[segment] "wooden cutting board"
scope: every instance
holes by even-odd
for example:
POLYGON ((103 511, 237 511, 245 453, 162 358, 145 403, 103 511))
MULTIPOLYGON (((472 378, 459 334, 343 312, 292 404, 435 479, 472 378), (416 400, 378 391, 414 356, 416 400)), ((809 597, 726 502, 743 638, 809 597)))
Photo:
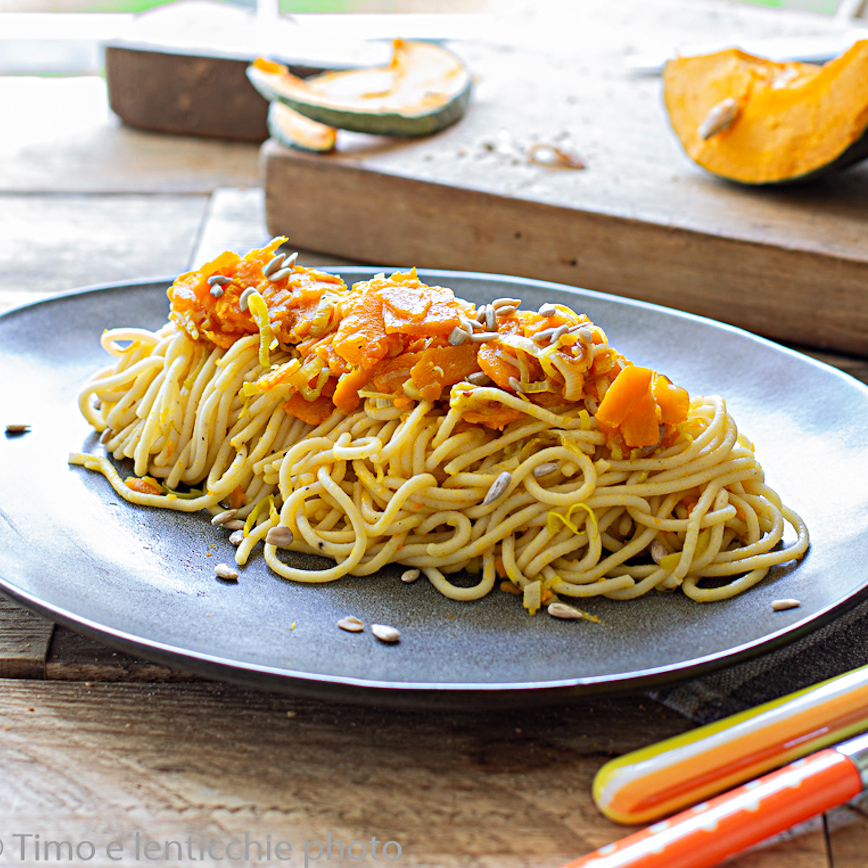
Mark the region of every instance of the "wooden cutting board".
POLYGON ((332 154, 314 155, 285 149, 271 139, 262 146, 262 165, 269 232, 288 235, 294 245, 370 263, 483 271, 534 277, 649 301, 712 317, 785 342, 868 355, 868 164, 806 186, 755 188, 734 185, 707 175, 688 160, 667 123, 660 77, 631 73, 628 62, 640 52, 714 38, 733 45, 749 38, 811 32, 821 27, 820 20, 724 4, 669 2, 600 4, 586 0, 561 9, 557 21, 545 10, 493 23, 492 40, 453 44, 477 77, 469 114, 457 125, 431 138, 399 141, 345 134, 332 154), (554 145, 581 157, 587 168, 571 169, 537 164, 528 158, 535 145, 554 145))

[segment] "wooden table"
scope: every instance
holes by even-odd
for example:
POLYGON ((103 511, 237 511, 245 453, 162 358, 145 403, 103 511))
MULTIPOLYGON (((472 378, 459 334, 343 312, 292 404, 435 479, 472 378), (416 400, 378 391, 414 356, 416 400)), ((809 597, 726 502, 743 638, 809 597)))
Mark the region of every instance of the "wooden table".
MULTIPOLYGON (((625 834, 595 811, 588 790, 594 773, 606 759, 691 727, 689 720, 639 694, 540 709, 470 714, 402 711, 327 703, 198 679, 160 664, 128 657, 3 601, 0 605, 0 823, 0 865, 31 865, 51 860, 40 847, 50 840, 79 850, 68 864, 102 866, 137 861, 161 864, 226 865, 225 846, 248 835, 253 856, 245 864, 281 864, 278 842, 291 843, 292 865, 303 865, 306 842, 311 865, 319 844, 332 844, 330 865, 340 862, 339 846, 357 842, 343 858, 370 864, 373 838, 379 859, 411 867, 552 868, 625 834), (255 861, 256 845, 274 847, 272 861, 255 861)), ((0 139, 0 310, 80 285, 177 272, 227 247, 242 250, 262 242, 267 235, 256 145, 165 137, 124 128, 107 112, 104 87, 98 79, 0 79, 0 116, 23 104, 34 109, 0 139)), ((746 868, 772 865, 861 867, 868 833, 863 807, 857 801, 794 830, 731 863, 746 868)), ((868 381, 866 360, 825 351, 822 357, 868 381)), ((336 257, 302 253, 306 264, 341 263, 336 257)))

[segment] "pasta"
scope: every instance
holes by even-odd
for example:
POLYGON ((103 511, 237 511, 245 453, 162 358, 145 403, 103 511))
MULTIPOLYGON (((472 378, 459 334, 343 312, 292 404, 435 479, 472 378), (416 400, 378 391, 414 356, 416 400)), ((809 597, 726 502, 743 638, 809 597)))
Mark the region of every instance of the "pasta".
POLYGON ((427 287, 413 272, 382 275, 348 289, 338 277, 295 265, 276 252, 281 237, 243 257, 228 253, 177 280, 170 289, 171 319, 157 331, 121 327, 104 332, 101 344, 114 361, 94 375, 78 396, 81 411, 101 437, 106 454, 72 453, 69 461, 102 473, 117 493, 133 504, 212 514, 217 522, 241 521, 235 560, 242 567, 260 546, 270 570, 291 581, 316 583, 372 574, 393 563, 418 570, 450 600, 479 600, 497 585, 519 596, 530 613, 552 603, 600 596, 627 601, 651 591, 680 591, 700 603, 733 597, 761 581, 773 566, 803 557, 809 544, 806 525, 764 482, 763 470, 720 397, 692 397, 658 373, 631 363, 614 350, 599 327, 561 304, 523 311, 519 299, 500 299, 476 309, 444 287, 427 287), (321 568, 302 567, 286 550, 326 557, 321 568), (789 526, 796 540, 783 544, 789 526))

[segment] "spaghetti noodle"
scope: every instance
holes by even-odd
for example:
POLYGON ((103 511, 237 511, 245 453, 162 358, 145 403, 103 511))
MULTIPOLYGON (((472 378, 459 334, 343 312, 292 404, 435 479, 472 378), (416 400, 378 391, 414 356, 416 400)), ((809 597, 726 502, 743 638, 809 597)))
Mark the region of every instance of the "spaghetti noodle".
POLYGON ((235 561, 243 566, 261 542, 267 565, 280 576, 297 582, 329 582, 347 575, 371 575, 392 562, 419 569, 440 592, 454 600, 481 599, 497 585, 518 595, 531 613, 557 599, 604 596, 625 601, 655 590, 678 590, 700 603, 732 597, 762 580, 773 566, 803 557, 808 545, 807 527, 764 482, 762 468, 719 397, 693 397, 654 371, 632 364, 610 347, 601 328, 561 304, 523 311, 518 299, 501 299, 477 309, 442 287, 428 287, 412 272, 377 277, 348 289, 339 278, 284 261, 276 240, 242 258, 229 253, 180 278, 170 287, 171 321, 155 332, 130 327, 108 330, 101 343, 115 361, 95 374, 79 394, 80 410, 101 436, 107 455, 73 453, 69 461, 104 474, 118 495, 135 504, 216 515, 231 506, 244 526, 235 561), (300 567, 284 549, 327 557, 321 569, 300 567), (117 462, 132 461, 132 476, 123 477, 117 462), (786 526, 794 528, 795 540, 784 545, 786 526), (272 529, 287 528, 275 543, 272 529))

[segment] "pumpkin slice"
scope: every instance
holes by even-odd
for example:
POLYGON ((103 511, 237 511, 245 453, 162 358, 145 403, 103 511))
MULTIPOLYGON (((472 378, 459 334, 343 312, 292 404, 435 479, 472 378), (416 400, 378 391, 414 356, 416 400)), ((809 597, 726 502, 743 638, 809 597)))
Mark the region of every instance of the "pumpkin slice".
POLYGON ((823 66, 794 62, 780 63, 756 57, 734 48, 708 55, 678 58, 668 62, 664 71, 664 99, 673 128, 689 157, 708 171, 731 180, 749 184, 770 184, 801 180, 843 168, 868 156, 868 39, 856 42, 848 51, 823 66))
POLYGON ((266 99, 283 103, 295 111, 317 122, 341 129, 388 136, 418 136, 433 133, 459 120, 465 112, 470 98, 471 78, 461 61, 446 49, 433 43, 395 40, 393 59, 389 66, 329 72, 305 80, 294 76, 284 66, 265 60, 257 60, 247 68, 247 74, 252 84, 266 99))
POLYGON ((279 102, 271 102, 267 117, 267 127, 272 137, 286 147, 317 153, 326 152, 334 149, 336 142, 336 129, 312 120, 279 102))

